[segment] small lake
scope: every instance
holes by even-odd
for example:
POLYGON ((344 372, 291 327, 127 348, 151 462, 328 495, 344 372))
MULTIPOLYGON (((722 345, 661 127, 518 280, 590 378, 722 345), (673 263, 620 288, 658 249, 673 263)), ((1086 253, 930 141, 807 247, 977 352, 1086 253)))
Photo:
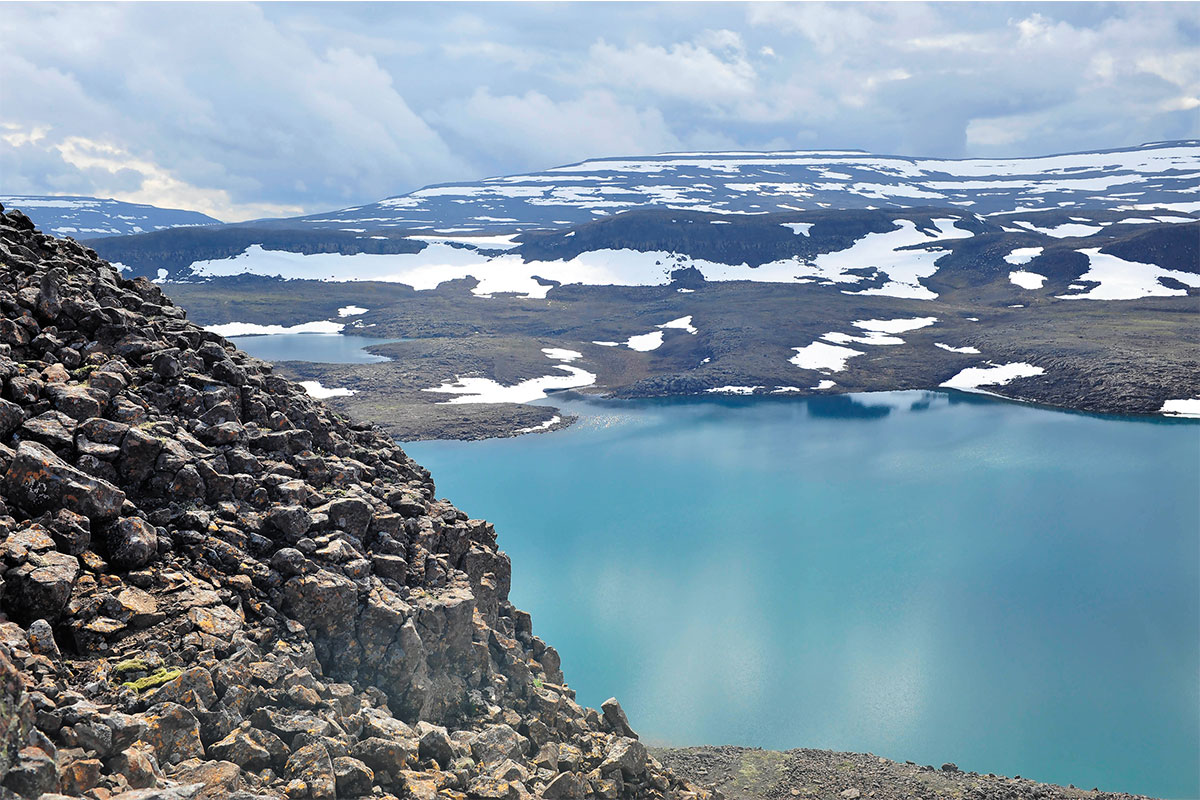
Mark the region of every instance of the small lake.
POLYGON ((568 680, 586 706, 616 694, 645 741, 667 744, 742 744, 778 749, 808 747, 865 752, 937 766, 952 760, 962 769, 1173 798, 1200 797, 1200 423, 1123 419, 1059 412, 969 395, 907 392, 808 399, 748 398, 621 402, 554 397, 553 404, 583 419, 565 432, 479 442, 419 442, 406 450, 436 476, 439 492, 473 516, 491 519, 513 561, 512 601, 533 614, 535 633, 559 649, 568 680))
POLYGON ((228 337, 238 348, 255 357, 270 362, 290 360, 326 363, 378 363, 390 360, 386 357, 366 352, 366 347, 400 341, 396 339, 384 339, 342 334, 286 333, 282 334, 252 335, 228 337))

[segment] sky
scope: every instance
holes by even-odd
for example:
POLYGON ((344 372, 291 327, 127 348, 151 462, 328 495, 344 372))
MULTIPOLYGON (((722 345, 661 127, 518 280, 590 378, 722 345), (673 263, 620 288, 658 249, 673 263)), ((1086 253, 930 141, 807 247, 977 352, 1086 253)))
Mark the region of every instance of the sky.
POLYGON ((197 210, 227 221, 311 213, 370 202, 433 184, 532 171, 594 157, 721 149, 861 149, 882 154, 957 157, 1039 155, 1200 137, 1200 3, 265 3, 0 3, 0 194, 79 194, 197 210))

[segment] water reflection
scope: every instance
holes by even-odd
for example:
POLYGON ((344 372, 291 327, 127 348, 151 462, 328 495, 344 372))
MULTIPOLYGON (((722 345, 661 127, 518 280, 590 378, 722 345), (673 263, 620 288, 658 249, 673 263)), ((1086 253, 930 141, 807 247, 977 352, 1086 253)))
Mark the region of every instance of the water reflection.
POLYGON ((364 348, 401 341, 401 339, 383 339, 343 334, 330 334, 292 333, 230 337, 230 341, 252 356, 270 362, 290 360, 325 363, 379 363, 391 360, 387 357, 369 352, 364 348))

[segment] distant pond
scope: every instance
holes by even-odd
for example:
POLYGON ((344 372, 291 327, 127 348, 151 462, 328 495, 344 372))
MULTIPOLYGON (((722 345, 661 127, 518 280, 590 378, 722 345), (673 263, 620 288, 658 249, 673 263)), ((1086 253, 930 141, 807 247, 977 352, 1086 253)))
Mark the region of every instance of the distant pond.
POLYGON ((533 614, 535 632, 559 649, 568 681, 588 706, 617 695, 645 740, 656 743, 831 748, 1056 782, 1175 798, 1200 797, 1200 423, 1112 418, 1053 411, 970 395, 907 392, 806 399, 747 398, 620 402, 553 397, 552 403, 583 419, 565 432, 479 442, 419 442, 406 450, 434 473, 439 492, 472 515, 492 520, 513 563, 512 601, 533 614))
POLYGON ((386 357, 373 354, 363 349, 371 346, 401 341, 397 339, 385 339, 343 334, 288 333, 284 334, 251 335, 228 337, 238 348, 257 358, 270 362, 289 360, 328 363, 378 363, 390 360, 386 357))

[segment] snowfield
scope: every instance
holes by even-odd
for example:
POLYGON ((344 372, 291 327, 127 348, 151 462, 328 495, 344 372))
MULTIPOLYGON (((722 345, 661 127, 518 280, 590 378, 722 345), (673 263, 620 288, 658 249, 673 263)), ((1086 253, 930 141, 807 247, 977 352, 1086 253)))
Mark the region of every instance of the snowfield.
POLYGON ((940 386, 967 391, 972 391, 984 386, 998 386, 1005 385, 1016 379, 1044 374, 1045 369, 1023 362, 1016 362, 999 365, 988 362, 988 366, 966 368, 940 386))

